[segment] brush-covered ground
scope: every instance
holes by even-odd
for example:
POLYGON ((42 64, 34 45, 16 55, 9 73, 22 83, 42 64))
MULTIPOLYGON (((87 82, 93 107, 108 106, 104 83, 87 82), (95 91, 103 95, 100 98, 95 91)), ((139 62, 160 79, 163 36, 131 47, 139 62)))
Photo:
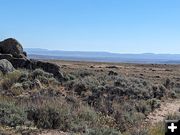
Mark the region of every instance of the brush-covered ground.
MULTIPOLYGON (((54 78, 52 74, 47 73, 40 69, 37 69, 33 71, 23 69, 19 69, 11 73, 5 75, 1 73, 0 76, 0 134, 11 135, 19 134, 28 135, 45 135, 52 134, 67 135, 65 134, 84 135, 164 135, 164 127, 162 119, 158 120, 155 123, 150 116, 158 110, 163 109, 162 104, 170 100, 172 102, 180 99, 180 65, 159 65, 149 64, 145 65, 141 64, 122 64, 104 63, 84 62, 50 61, 61 66, 61 69, 65 76, 65 80, 63 82, 59 82, 54 78)), ((163 118, 180 118, 178 110, 176 114, 161 113, 164 114, 163 118)), ((180 106, 178 101, 175 106, 180 106)), ((157 114, 161 114, 159 110, 157 114)))

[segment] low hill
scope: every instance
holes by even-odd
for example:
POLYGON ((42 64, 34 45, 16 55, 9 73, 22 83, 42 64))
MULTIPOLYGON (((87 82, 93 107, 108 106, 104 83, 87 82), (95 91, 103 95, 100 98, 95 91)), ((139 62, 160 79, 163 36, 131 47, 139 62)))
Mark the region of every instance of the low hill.
POLYGON ((108 62, 116 62, 135 63, 150 63, 175 64, 180 64, 180 54, 155 54, 151 53, 135 54, 124 54, 105 52, 88 52, 74 51, 70 51, 52 50, 43 49, 31 48, 27 48, 25 49, 28 53, 30 58, 49 59, 69 60, 82 61, 89 61, 108 62))

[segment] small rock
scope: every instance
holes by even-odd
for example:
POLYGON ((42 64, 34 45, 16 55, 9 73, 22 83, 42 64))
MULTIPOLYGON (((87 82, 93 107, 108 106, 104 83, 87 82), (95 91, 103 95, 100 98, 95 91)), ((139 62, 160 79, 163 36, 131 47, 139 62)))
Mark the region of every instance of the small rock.
POLYGON ((13 72, 15 70, 13 66, 8 60, 4 59, 0 60, 0 71, 4 74, 11 72, 13 72))
POLYGON ((33 86, 40 89, 42 88, 42 86, 41 82, 37 79, 35 79, 33 83, 33 86))

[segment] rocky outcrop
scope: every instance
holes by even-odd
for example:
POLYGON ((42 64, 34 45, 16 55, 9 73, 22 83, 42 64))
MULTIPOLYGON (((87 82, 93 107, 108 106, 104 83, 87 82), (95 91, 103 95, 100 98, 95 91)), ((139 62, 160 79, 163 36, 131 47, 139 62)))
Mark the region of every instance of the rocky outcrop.
POLYGON ((4 59, 0 60, 0 71, 4 74, 11 72, 13 72, 15 70, 13 66, 8 60, 4 59))
POLYGON ((21 44, 15 39, 11 38, 7 38, 9 39, 5 39, 4 41, 0 42, 0 53, 5 54, 11 54, 13 57, 18 58, 22 58, 26 57, 26 53, 24 51, 23 53, 23 48, 21 44))
POLYGON ((3 59, 5 59, 12 63, 12 64, 16 69, 19 68, 24 68, 32 70, 39 68, 43 69, 45 71, 53 74, 58 80, 62 81, 64 78, 59 66, 55 64, 51 63, 32 59, 28 59, 26 55, 26 52, 23 51, 23 48, 21 44, 16 40, 12 38, 10 38, 5 40, 1 42, 0 43, 0 60, 3 59))
POLYGON ((57 79, 62 81, 64 77, 63 76, 62 72, 60 71, 60 67, 58 65, 51 63, 42 61, 34 60, 31 59, 29 65, 30 67, 29 68, 34 70, 35 69, 40 68, 47 72, 52 73, 57 79))

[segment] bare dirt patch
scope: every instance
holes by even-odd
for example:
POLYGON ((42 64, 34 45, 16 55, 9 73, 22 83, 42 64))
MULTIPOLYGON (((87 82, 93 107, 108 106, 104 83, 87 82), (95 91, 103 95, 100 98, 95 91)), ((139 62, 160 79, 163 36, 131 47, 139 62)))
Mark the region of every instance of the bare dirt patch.
POLYGON ((148 123, 155 124, 159 122, 162 122, 165 118, 166 116, 170 114, 174 114, 178 112, 179 112, 180 106, 180 99, 176 99, 178 100, 173 100, 167 101, 161 104, 161 107, 157 109, 148 115, 146 121, 148 123))

